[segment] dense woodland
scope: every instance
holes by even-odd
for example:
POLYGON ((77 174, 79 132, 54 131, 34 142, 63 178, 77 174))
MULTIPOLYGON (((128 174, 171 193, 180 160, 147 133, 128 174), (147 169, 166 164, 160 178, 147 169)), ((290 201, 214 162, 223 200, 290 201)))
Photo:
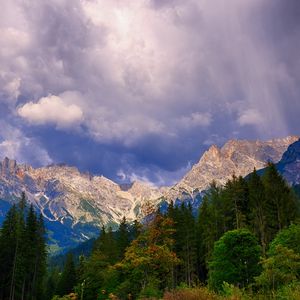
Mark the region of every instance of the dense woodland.
POLYGON ((35 212, 32 205, 28 207, 26 203, 25 194, 23 193, 18 205, 13 205, 7 214, 1 229, 0 240, 0 299, 18 300, 41 299, 43 293, 44 285, 43 281, 46 274, 47 266, 46 262, 47 256, 45 237, 45 230, 42 216, 38 216, 35 212))
POLYGON ((11 208, 1 229, 0 244, 0 299, 42 299, 46 300, 57 299, 167 299, 234 299, 300 299, 300 248, 299 199, 295 191, 287 185, 273 164, 269 164, 263 175, 259 176, 255 170, 246 179, 233 176, 224 187, 218 187, 214 182, 204 196, 199 211, 196 216, 190 203, 183 203, 179 206, 170 203, 165 213, 157 211, 145 225, 138 222, 129 224, 123 219, 116 233, 109 228, 102 228, 99 236, 95 241, 90 255, 74 256, 71 252, 66 255, 62 269, 59 265, 46 268, 45 232, 42 219, 36 215, 32 207, 26 207, 24 195, 19 204, 11 208))

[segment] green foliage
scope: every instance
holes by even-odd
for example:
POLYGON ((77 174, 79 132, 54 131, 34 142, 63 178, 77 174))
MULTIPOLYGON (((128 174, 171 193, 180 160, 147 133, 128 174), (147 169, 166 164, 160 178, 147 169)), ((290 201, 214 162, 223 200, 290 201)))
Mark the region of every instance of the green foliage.
POLYGON ((77 278, 76 273, 73 256, 72 253, 68 253, 62 274, 60 276, 57 287, 57 294, 61 296, 63 296, 73 292, 75 286, 77 282, 77 278))
POLYGON ((248 286, 260 272, 259 259, 261 252, 261 250, 254 235, 247 230, 243 229, 226 232, 215 244, 211 261, 209 264, 209 284, 212 289, 222 291, 222 284, 225 282, 242 287, 248 286))
POLYGON ((287 228, 282 230, 278 233, 270 244, 269 255, 274 255, 276 252, 276 248, 279 244, 285 247, 294 251, 295 253, 300 255, 300 225, 298 224, 292 224, 287 228))
POLYGON ((263 254, 265 254, 268 241, 267 238, 267 219, 268 209, 266 199, 265 191, 265 187, 261 178, 257 173, 255 168, 253 172, 249 177, 248 183, 249 195, 249 226, 253 231, 258 238, 262 247, 263 254))
POLYGON ((256 277, 256 282, 258 286, 262 287, 264 291, 268 292, 268 291, 277 289, 279 287, 299 280, 300 270, 300 255, 295 253, 294 251, 285 247, 281 245, 277 245, 273 251, 271 256, 263 260, 262 263, 263 270, 260 276, 256 277))
POLYGON ((126 248, 129 246, 130 241, 128 225, 125 217, 124 217, 121 222, 119 226, 119 230, 117 232, 117 244, 118 258, 119 260, 123 259, 126 248))
POLYGON ((268 257, 262 261, 263 272, 256 279, 257 284, 262 287, 264 291, 268 292, 272 291, 299 280, 300 274, 300 225, 292 224, 287 228, 280 231, 272 241, 268 253, 268 257))
MULTIPOLYGON (((255 171, 245 179, 233 176, 222 188, 213 183, 203 198, 197 219, 193 214, 192 206, 188 202, 176 206, 171 202, 165 215, 158 212, 152 215, 152 221, 143 225, 136 221, 132 225, 128 225, 124 217, 117 231, 113 232, 111 228, 102 228, 99 238, 95 242, 91 256, 81 258, 76 271, 78 276, 74 290, 85 300, 106 299, 115 295, 120 299, 157 299, 162 297, 163 291, 172 290, 164 295, 164 299, 198 299, 266 299, 279 296, 283 299, 292 299, 297 293, 297 288, 293 292, 290 287, 298 284, 300 235, 299 225, 288 225, 297 222, 299 202, 292 190, 278 173, 274 165, 270 164, 262 178, 255 171), (203 287, 191 289, 201 281, 205 282, 208 276, 209 287, 223 294, 218 294, 203 287), (263 257, 259 264, 261 253, 263 257), (181 284, 181 289, 175 289, 181 284)), ((54 273, 53 278, 49 278, 50 285, 54 286, 58 275, 54 273)))
POLYGON ((0 237, 0 299, 43 299, 43 281, 46 270, 46 261, 45 230, 42 216, 37 216, 32 205, 28 208, 26 202, 25 194, 23 193, 18 205, 13 205, 7 214, 2 227, 0 237))
POLYGON ((266 216, 267 224, 267 229, 266 236, 268 243, 272 240, 278 231, 290 225, 290 223, 296 219, 298 215, 297 199, 294 193, 283 178, 276 169, 275 165, 270 163, 267 168, 263 178, 267 208, 268 212, 266 216))
POLYGON ((167 216, 173 221, 174 233, 173 235, 174 239, 174 245, 172 245, 172 250, 176 252, 177 255, 181 262, 178 266, 174 267, 172 278, 172 284, 174 288, 179 282, 185 282, 189 286, 191 286, 196 276, 197 247, 196 240, 197 240, 196 233, 196 224, 195 219, 192 212, 192 208, 190 204, 187 205, 183 203, 180 207, 174 207, 172 202, 170 204, 168 210, 167 216))
POLYGON ((174 243, 172 236, 174 232, 172 228, 172 220, 159 215, 157 215, 147 230, 141 234, 137 239, 133 241, 126 251, 124 260, 116 267, 120 268, 127 278, 126 283, 127 287, 129 288, 128 293, 135 294, 137 289, 142 292, 146 289, 153 289, 157 287, 160 290, 170 284, 173 267, 177 265, 179 261, 175 253, 171 249, 174 243), (128 285, 128 278, 132 284, 128 285))

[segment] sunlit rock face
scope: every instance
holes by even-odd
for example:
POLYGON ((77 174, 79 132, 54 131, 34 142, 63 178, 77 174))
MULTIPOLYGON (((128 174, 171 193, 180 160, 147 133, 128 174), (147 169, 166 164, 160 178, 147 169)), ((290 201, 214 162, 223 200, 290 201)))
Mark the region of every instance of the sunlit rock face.
POLYGON ((209 148, 203 155, 197 164, 195 164, 189 172, 174 186, 166 193, 165 197, 169 200, 184 199, 193 198, 209 187, 210 183, 214 180, 217 184, 222 185, 235 174, 237 176, 245 176, 254 170, 254 168, 259 169, 264 168, 267 162, 271 161, 275 163, 279 161, 289 145, 298 140, 300 137, 290 136, 289 137, 267 141, 229 140, 221 149, 214 145, 209 148))
POLYGON ((253 168, 260 169, 264 167, 267 161, 279 162, 283 153, 288 149, 282 160, 284 162, 283 173, 292 182, 300 182, 299 175, 295 175, 299 166, 299 142, 289 147, 289 145, 297 141, 299 137, 288 137, 283 139, 276 139, 269 141, 230 140, 221 149, 214 145, 204 153, 200 160, 175 186, 158 188, 148 183, 136 181, 130 184, 120 185, 103 176, 96 176, 86 173, 82 173, 76 168, 61 164, 38 168, 19 164, 14 160, 4 158, 0 165, 0 219, 3 218, 10 205, 17 202, 22 192, 26 193, 28 201, 44 216, 53 248, 58 247, 68 247, 93 236, 98 233, 99 229, 102 225, 115 227, 124 216, 130 221, 143 218, 153 211, 163 199, 167 201, 198 200, 201 192, 207 189, 214 179, 218 185, 224 184, 234 174, 238 176, 245 176, 251 172, 253 168))
POLYGON ((143 217, 145 213, 143 209, 147 202, 160 198, 162 194, 161 190, 143 182, 135 182, 128 186, 126 190, 121 186, 103 176, 93 176, 89 174, 80 173, 77 168, 64 165, 53 165, 46 167, 35 169, 26 165, 18 165, 15 160, 5 158, 0 164, 0 199, 12 204, 17 202, 22 192, 25 191, 29 203, 33 204, 37 211, 41 212, 46 220, 46 224, 54 236, 54 242, 59 245, 64 243, 71 244, 91 237, 98 233, 100 225, 115 227, 125 215, 128 221, 143 217), (69 242, 62 240, 67 239, 69 242))

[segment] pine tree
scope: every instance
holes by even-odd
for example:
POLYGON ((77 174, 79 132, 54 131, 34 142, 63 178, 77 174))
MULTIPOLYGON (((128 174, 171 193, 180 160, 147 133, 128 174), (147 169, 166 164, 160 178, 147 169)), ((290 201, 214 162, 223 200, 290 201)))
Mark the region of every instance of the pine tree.
POLYGON ((231 180, 228 180, 225 186, 223 191, 224 195, 224 199, 226 207, 226 216, 227 218, 226 223, 227 227, 225 231, 233 229, 239 229, 245 227, 247 223, 248 205, 248 189, 246 181, 241 177, 233 176, 231 180))
POLYGON ((194 217, 192 211, 192 207, 189 202, 187 206, 183 205, 181 207, 182 221, 182 225, 178 228, 182 230, 182 238, 183 236, 182 244, 181 255, 178 256, 183 260, 183 272, 185 277, 185 281, 188 286, 191 286, 195 277, 195 273, 196 259, 197 258, 196 251, 196 226, 194 217))
POLYGON ((130 232, 131 240, 133 240, 137 239, 140 234, 142 230, 142 225, 138 220, 134 220, 133 225, 131 227, 130 232))
POLYGON ((248 182, 249 194, 249 202, 250 210, 249 217, 250 227, 258 238, 262 247, 263 256, 265 255, 267 243, 268 242, 267 237, 267 219, 266 221, 267 215, 267 208, 266 204, 265 189, 261 177, 257 173, 255 169, 254 169, 253 173, 250 174, 248 182))
POLYGON ((292 221, 296 219, 298 210, 296 197, 281 175, 278 172, 275 165, 270 162, 263 177, 263 181, 265 189, 266 204, 267 210, 267 214, 266 218, 267 222, 267 234, 266 238, 269 243, 272 239, 278 231, 288 226, 292 221))
POLYGON ((44 230, 42 235, 39 235, 39 224, 32 205, 28 211, 24 192, 22 196, 18 204, 13 206, 8 212, 1 231, 0 240, 0 262, 2 267, 0 273, 0 282, 1 288, 0 299, 7 299, 11 300, 18 299, 22 300, 31 299, 31 300, 42 299, 42 289, 41 284, 45 274, 46 256, 44 230), (36 261, 36 256, 44 258, 36 261))
POLYGON ((208 262, 211 256, 213 250, 214 244, 226 231, 228 227, 227 223, 228 221, 228 214, 226 210, 226 203, 224 199, 224 194, 223 190, 219 187, 217 187, 216 183, 212 182, 209 189, 203 198, 199 211, 197 226, 197 237, 198 259, 198 264, 201 271, 202 278, 205 280, 206 278, 208 262))
POLYGON ((1 267, 0 272, 0 291, 1 299, 11 299, 11 293, 12 285, 14 285, 13 277, 13 273, 12 271, 15 264, 15 260, 16 254, 18 247, 17 238, 18 240, 17 234, 18 236, 16 225, 18 222, 18 211, 16 205, 13 205, 7 214, 3 223, 1 231, 0 240, 0 263, 1 267))
POLYGON ((68 294, 72 292, 77 282, 76 270, 75 267, 74 262, 73 255, 70 251, 67 255, 65 264, 64 265, 63 271, 60 276, 58 284, 57 291, 58 295, 63 296, 68 294))
POLYGON ((125 217, 124 217, 121 222, 117 233, 117 242, 118 258, 119 260, 123 259, 125 251, 125 250, 129 245, 130 241, 129 238, 129 234, 128 225, 125 217))

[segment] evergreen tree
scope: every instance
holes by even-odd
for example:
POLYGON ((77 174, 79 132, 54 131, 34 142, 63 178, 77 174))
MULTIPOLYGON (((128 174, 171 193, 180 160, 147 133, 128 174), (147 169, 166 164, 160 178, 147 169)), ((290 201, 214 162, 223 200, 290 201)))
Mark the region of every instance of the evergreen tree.
POLYGON ((124 217, 121 222, 119 226, 119 228, 117 232, 117 241, 118 259, 121 260, 122 260, 124 256, 125 250, 129 245, 130 242, 129 237, 129 231, 127 222, 125 217, 124 217))
POLYGON ((195 270, 197 256, 196 239, 196 227, 195 220, 192 213, 192 207, 190 203, 186 206, 183 202, 179 211, 180 222, 177 221, 176 224, 176 252, 178 256, 182 261, 182 263, 179 267, 178 273, 182 275, 179 276, 179 280, 185 282, 189 286, 191 286, 195 278, 196 274, 196 268, 195 270))
POLYGON ((248 187, 246 181, 241 177, 232 176, 232 179, 227 181, 224 188, 223 193, 224 197, 223 200, 225 204, 226 208, 225 214, 226 220, 226 230, 237 229, 243 228, 247 225, 248 205, 248 187))
POLYGON ((77 279, 75 266, 74 263, 73 255, 70 251, 67 255, 65 264, 64 265, 63 271, 60 276, 57 289, 57 294, 61 296, 67 295, 68 294, 72 292, 77 283, 77 279))
POLYGON ((12 299, 11 294, 11 287, 13 283, 13 269, 15 266, 16 257, 16 253, 18 250, 18 244, 17 240, 18 238, 18 234, 16 226, 18 223, 18 211, 16 205, 13 205, 7 214, 4 220, 1 231, 0 240, 0 263, 1 267, 0 272, 0 291, 1 299, 12 299))
POLYGON ((224 200, 223 194, 223 190, 219 187, 217 187, 216 183, 212 182, 209 189, 203 198, 199 211, 197 226, 197 237, 198 259, 198 264, 203 280, 205 280, 207 272, 208 262, 210 260, 214 245, 215 242, 226 232, 227 228, 227 221, 226 204, 224 200))
POLYGON ((265 173, 263 177, 263 181, 265 189, 266 205, 267 209, 265 210, 268 212, 266 216, 267 224, 266 240, 270 242, 278 231, 288 226, 293 221, 296 219, 298 210, 296 197, 292 190, 278 172, 274 164, 269 163, 265 173))
POLYGON ((134 220, 134 221, 130 229, 130 240, 134 240, 138 238, 138 237, 142 231, 142 225, 138 220, 134 220))
POLYGON ((42 223, 42 217, 39 222, 32 206, 28 209, 27 207, 25 194, 23 193, 18 205, 13 205, 7 214, 2 227, 0 237, 0 262, 1 266, 0 277, 0 287, 1 285, 0 299, 10 299, 8 300, 19 299, 24 300, 29 299, 33 300, 38 299, 42 299, 42 283, 45 272, 46 259, 45 240, 45 232, 42 223))
POLYGON ((267 209, 265 191, 264 185, 260 177, 257 173, 255 168, 252 174, 250 174, 248 182, 249 194, 249 202, 250 210, 249 217, 250 227, 258 238, 262 247, 263 256, 265 255, 267 244, 268 243, 267 236, 267 209))

